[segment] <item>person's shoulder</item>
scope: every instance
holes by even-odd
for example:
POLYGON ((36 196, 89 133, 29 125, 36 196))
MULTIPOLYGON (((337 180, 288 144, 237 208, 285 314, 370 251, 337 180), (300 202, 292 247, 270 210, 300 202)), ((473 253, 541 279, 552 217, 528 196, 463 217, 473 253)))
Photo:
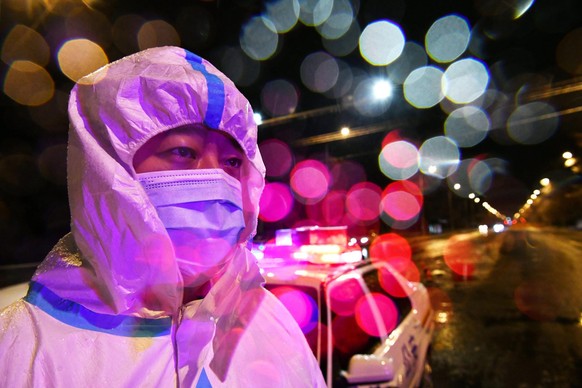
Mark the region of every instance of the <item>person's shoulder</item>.
POLYGON ((6 306, 0 310, 0 336, 10 331, 20 331, 34 321, 30 307, 31 307, 25 300, 20 299, 7 306, 6 306))
MULTIPOLYGON (((12 354, 14 358, 11 362, 5 361, 2 366, 11 365, 14 360, 22 360, 22 355, 31 356, 34 351, 36 342, 39 335, 39 325, 35 318, 32 306, 22 299, 20 299, 15 302, 3 308, 0 312, 0 354, 12 354)), ((2 374, 2 370, 0 370, 0 375, 2 374)))
POLYGON ((261 326, 265 330, 272 333, 276 333, 281 336, 295 338, 299 337, 304 340, 303 334, 295 318, 288 309, 274 294, 263 288, 264 293, 260 307, 257 311, 253 320, 261 326))

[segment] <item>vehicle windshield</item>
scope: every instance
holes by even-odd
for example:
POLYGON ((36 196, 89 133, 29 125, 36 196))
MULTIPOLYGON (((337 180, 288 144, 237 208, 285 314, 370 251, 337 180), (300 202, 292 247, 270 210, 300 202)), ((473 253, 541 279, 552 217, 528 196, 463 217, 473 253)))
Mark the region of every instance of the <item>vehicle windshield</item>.
POLYGON ((383 266, 367 268, 360 276, 349 276, 341 277, 330 283, 326 293, 331 315, 331 328, 333 340, 333 362, 342 370, 347 370, 350 359, 357 354, 372 354, 381 343, 381 339, 385 338, 396 328, 411 309, 411 303, 397 280, 387 268, 383 266))

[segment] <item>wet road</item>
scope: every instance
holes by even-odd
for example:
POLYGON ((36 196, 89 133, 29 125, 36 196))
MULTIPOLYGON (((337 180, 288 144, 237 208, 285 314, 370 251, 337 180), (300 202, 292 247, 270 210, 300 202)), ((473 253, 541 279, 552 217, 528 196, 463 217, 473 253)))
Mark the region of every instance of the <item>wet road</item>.
POLYGON ((413 244, 414 259, 423 273, 423 280, 429 289, 438 322, 432 346, 431 363, 433 370, 432 380, 435 387, 582 387, 582 232, 554 229, 528 228, 513 228, 502 233, 482 236, 477 233, 459 234, 449 238, 435 237, 413 244))

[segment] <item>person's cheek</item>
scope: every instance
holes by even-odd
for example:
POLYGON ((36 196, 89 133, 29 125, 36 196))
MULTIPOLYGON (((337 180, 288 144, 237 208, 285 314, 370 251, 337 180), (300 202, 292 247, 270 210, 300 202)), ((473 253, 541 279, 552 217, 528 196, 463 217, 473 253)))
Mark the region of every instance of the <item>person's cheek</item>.
POLYGON ((226 167, 225 170, 229 175, 240 181, 241 176, 241 172, 240 168, 230 167, 226 167))

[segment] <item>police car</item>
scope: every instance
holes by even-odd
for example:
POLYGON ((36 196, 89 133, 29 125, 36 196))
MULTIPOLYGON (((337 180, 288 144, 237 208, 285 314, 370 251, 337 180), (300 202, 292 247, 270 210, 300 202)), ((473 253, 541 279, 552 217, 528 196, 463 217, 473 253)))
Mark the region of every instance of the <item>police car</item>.
POLYGON ((346 228, 340 227, 321 228, 309 227, 278 231, 275 240, 268 243, 255 245, 255 253, 266 281, 265 287, 277 296, 289 310, 299 324, 313 352, 318 360, 328 387, 410 387, 430 384, 430 368, 427 356, 434 328, 433 313, 427 291, 421 283, 408 282, 388 261, 365 259, 360 248, 348 242, 346 228))

